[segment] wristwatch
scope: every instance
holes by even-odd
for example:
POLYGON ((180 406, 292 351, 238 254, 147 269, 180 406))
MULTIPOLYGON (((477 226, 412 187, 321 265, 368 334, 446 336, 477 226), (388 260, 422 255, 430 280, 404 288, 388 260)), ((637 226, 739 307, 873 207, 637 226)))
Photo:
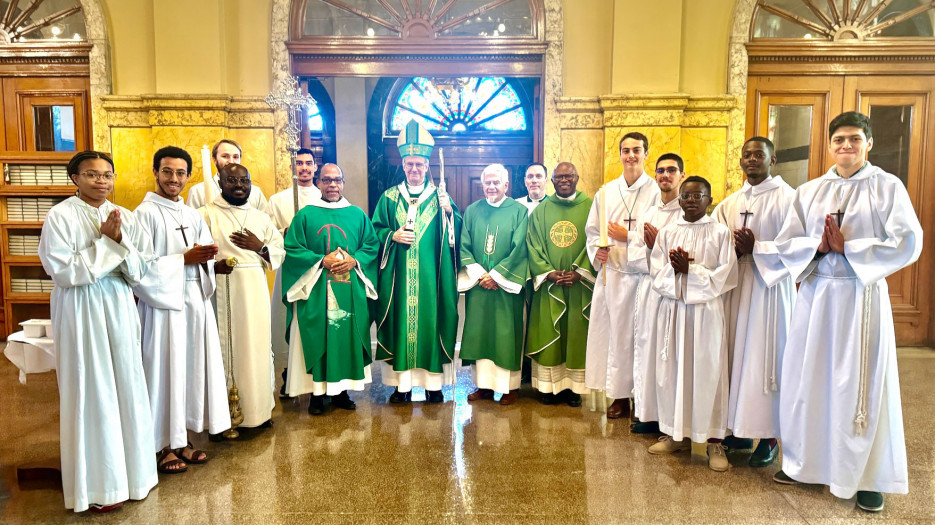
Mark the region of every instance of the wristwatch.
POLYGON ((267 255, 269 252, 268 248, 265 244, 258 253, 262 256, 263 255, 267 255))

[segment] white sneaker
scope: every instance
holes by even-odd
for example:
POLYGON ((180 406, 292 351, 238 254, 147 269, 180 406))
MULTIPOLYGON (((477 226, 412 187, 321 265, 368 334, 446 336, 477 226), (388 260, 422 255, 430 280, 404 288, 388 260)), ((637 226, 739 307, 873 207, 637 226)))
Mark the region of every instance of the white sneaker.
POLYGON ((722 472, 729 470, 729 463, 722 444, 720 443, 708 443, 707 450, 709 468, 715 471, 722 472))
POLYGON ((684 450, 687 450, 691 448, 691 442, 688 440, 674 441, 672 437, 665 434, 664 436, 660 437, 657 443, 648 448, 648 453, 656 455, 669 454, 684 450))

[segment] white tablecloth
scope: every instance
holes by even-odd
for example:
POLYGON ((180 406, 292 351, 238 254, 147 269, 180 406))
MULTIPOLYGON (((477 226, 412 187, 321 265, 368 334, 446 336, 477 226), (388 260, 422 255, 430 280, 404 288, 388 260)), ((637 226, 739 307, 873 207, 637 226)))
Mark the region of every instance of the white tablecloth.
POLYGON ((19 377, 20 384, 26 384, 26 374, 47 372, 55 369, 55 360, 53 338, 29 338, 25 336, 23 330, 10 335, 7 340, 7 344, 3 354, 20 370, 19 377))

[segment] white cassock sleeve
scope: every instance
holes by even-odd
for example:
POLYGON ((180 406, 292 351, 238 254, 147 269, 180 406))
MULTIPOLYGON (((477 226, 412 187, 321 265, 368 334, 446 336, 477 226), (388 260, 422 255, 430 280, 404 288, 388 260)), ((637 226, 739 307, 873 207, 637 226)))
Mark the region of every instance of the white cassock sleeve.
POLYGON ((871 201, 874 205, 874 210, 883 226, 883 237, 873 237, 844 240, 844 255, 858 277, 865 286, 879 280, 913 263, 919 258, 922 248, 922 229, 906 190, 895 177, 889 177, 880 184, 872 187, 871 201))
POLYGON ((588 216, 585 228, 586 240, 586 248, 589 258, 596 273, 598 273, 603 265, 601 262, 596 259, 596 253, 599 248, 600 240, 600 227, 599 222, 600 212, 599 208, 600 196, 605 190, 606 184, 595 194, 588 216))
POLYGON ((795 198, 780 232, 776 239, 775 243, 782 261, 796 282, 800 282, 817 267, 818 259, 816 255, 821 242, 821 238, 811 238, 806 232, 806 223, 807 211, 803 207, 802 190, 797 188, 795 198))
MULTIPOLYGON (((156 309, 180 311, 184 308, 184 285, 185 279, 184 254, 170 254, 163 256, 154 256, 148 263, 148 268, 144 276, 137 285, 133 287, 133 293, 142 301, 156 309)), ((140 227, 145 230, 153 243, 157 242, 155 229, 159 227, 157 221, 146 208, 137 208, 136 215, 140 227)), ((161 252, 154 245, 154 252, 161 252)))
POLYGON ((627 253, 627 270, 631 272, 646 273, 650 273, 650 259, 652 250, 645 244, 644 233, 645 235, 645 222, 639 221, 636 228, 631 237, 628 232, 627 253))
POLYGON ((717 267, 710 269, 703 265, 690 262, 684 301, 687 304, 702 304, 715 299, 737 286, 736 265, 736 256, 732 239, 732 234, 729 230, 717 231, 707 228, 705 233, 708 233, 703 249, 708 252, 717 251, 717 267))
POLYGON ((261 238, 268 249, 269 253, 269 263, 264 262, 268 270, 274 271, 280 267, 285 257, 284 240, 271 218, 261 238))
POLYGON ((650 257, 650 273, 653 278, 652 286, 661 296, 677 300, 681 299, 682 281, 682 275, 675 272, 670 263, 668 255, 667 238, 671 232, 663 229, 658 232, 655 244, 650 257))

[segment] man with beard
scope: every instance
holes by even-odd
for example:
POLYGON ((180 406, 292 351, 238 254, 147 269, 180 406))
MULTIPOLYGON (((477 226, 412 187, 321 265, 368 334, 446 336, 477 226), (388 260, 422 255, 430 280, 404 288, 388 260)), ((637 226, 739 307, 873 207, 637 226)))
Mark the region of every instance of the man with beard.
POLYGON ((753 137, 744 144, 740 163, 747 180, 739 191, 725 198, 714 210, 714 219, 732 229, 738 262, 738 286, 725 295, 728 324, 729 371, 731 375, 728 426, 736 438, 761 439, 749 461, 750 467, 768 466, 777 457, 779 430, 779 369, 786 340, 796 292, 793 280, 781 260, 774 242, 791 208, 794 191, 781 177, 770 175, 770 169, 776 162, 773 143, 765 137, 753 137))
POLYGON ((458 294, 456 277, 459 259, 457 254, 461 228, 461 216, 447 194, 440 194, 427 174, 435 139, 416 121, 410 121, 400 134, 397 143, 406 180, 383 193, 376 206, 372 221, 380 243, 378 300, 376 317, 378 335, 377 358, 380 362, 383 383, 397 388, 390 398, 391 403, 411 402, 411 390, 415 385, 426 389, 428 403, 444 402, 441 386, 454 383, 453 360, 458 321, 458 294))
MULTIPOLYGON (((298 184, 295 189, 291 186, 271 196, 269 202, 270 214, 279 232, 285 237, 287 230, 295 215, 294 192, 298 189, 299 210, 314 202, 321 199, 321 191, 314 184, 315 172, 317 168, 312 151, 306 147, 297 151, 295 164, 298 184)), ((281 267, 276 273, 272 295, 271 314, 272 344, 275 366, 283 366, 282 376, 283 384, 280 390, 280 398, 286 398, 287 365, 286 361, 290 347, 286 341, 287 327, 286 320, 287 310, 282 301, 281 267)))
POLYGON ((573 407, 581 406, 580 394, 588 392, 585 382, 585 367, 586 345, 594 272, 588 257, 584 231, 592 200, 576 189, 579 178, 576 167, 572 163, 562 162, 553 171, 553 183, 556 193, 535 209, 528 221, 527 245, 529 252, 529 272, 533 282, 534 291, 531 301, 530 320, 526 343, 526 354, 532 356, 532 386, 542 393, 541 401, 545 404, 564 402, 573 407))
POLYGON ((220 169, 221 194, 212 202, 199 209, 206 222, 219 249, 215 270, 217 277, 217 309, 221 344, 229 377, 233 377, 239 390, 240 402, 244 420, 240 426, 247 427, 271 426, 271 412, 274 407, 270 332, 269 291, 265 270, 274 270, 279 267, 285 255, 282 237, 267 214, 253 208, 249 202, 251 183, 249 170, 240 164, 228 164, 220 169), (232 257, 236 259, 236 264, 228 264, 232 257))
POLYGON ((460 355, 464 362, 471 365, 476 391, 468 395, 468 400, 492 399, 495 393, 501 393, 500 405, 509 405, 516 401, 520 385, 524 334, 524 287, 528 273, 526 237, 527 229, 527 208, 507 196, 509 173, 503 165, 494 164, 485 168, 481 176, 485 198, 470 205, 465 211, 461 242, 461 270, 459 274, 459 291, 465 292, 466 315, 460 355))
POLYGON ((533 163, 525 170, 524 183, 529 194, 516 200, 527 208, 529 214, 547 197, 545 190, 547 175, 547 169, 544 164, 538 163, 533 163))
MULTIPOLYGON (((211 153, 217 172, 210 181, 214 188, 210 193, 216 196, 220 193, 219 179, 220 169, 229 164, 240 164, 242 159, 242 149, 238 143, 231 139, 225 138, 216 143, 212 149, 211 153)), ((205 197, 205 185, 207 181, 203 181, 192 186, 189 191, 187 201, 188 206, 197 209, 207 204, 205 197)), ((269 208, 266 197, 260 187, 251 185, 249 201, 254 208, 265 213, 269 213, 269 208)))
POLYGON ((368 299, 376 300, 376 259, 379 246, 372 224, 364 212, 343 198, 344 174, 336 164, 324 164, 317 180, 323 198, 312 201, 297 214, 285 238, 286 257, 283 266, 284 299, 292 307, 289 313, 289 369, 293 371, 287 376, 286 392, 293 397, 306 393, 311 393, 308 411, 313 415, 323 415, 325 396, 331 396, 333 407, 354 411, 356 407, 347 390, 362 391, 371 380, 371 347, 368 299))
POLYGON ((644 164, 648 156, 648 140, 641 132, 629 132, 620 140, 619 149, 623 172, 620 177, 604 185, 598 192, 590 211, 586 228, 588 255, 597 272, 587 342, 586 384, 588 388, 603 392, 605 396, 614 400, 607 410, 607 419, 615 419, 629 416, 633 384, 633 373, 637 287, 641 273, 629 270, 628 261, 628 246, 631 239, 630 230, 634 230, 658 199, 659 190, 654 180, 645 173, 644 164), (606 223, 606 241, 610 246, 601 246, 601 217, 606 223), (601 204, 606 206, 605 210, 600 209, 601 204))
POLYGON ((207 462, 207 454, 193 448, 187 432, 218 434, 231 426, 218 330, 211 299, 215 292, 214 258, 218 250, 200 213, 185 205, 179 195, 190 178, 192 159, 185 150, 168 145, 155 153, 153 163, 156 191, 148 193, 134 213, 142 227, 150 234, 154 254, 158 257, 134 292, 140 299, 138 305, 142 330, 142 355, 154 425, 156 450, 161 450, 158 468, 163 473, 184 472, 188 465, 207 462))

